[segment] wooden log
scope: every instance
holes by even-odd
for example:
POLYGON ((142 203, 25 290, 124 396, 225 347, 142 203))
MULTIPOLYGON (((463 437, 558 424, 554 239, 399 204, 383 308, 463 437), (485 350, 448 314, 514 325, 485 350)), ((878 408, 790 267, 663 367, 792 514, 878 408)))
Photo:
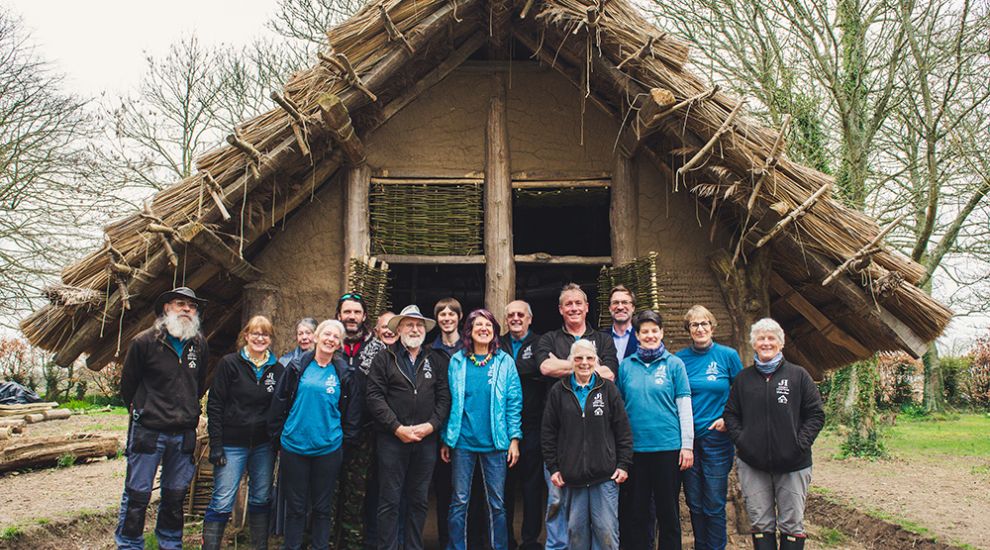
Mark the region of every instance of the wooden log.
POLYGON ((254 282, 244 286, 242 294, 243 298, 243 305, 241 318, 242 325, 246 325, 248 320, 257 315, 262 315, 271 320, 276 318, 280 296, 280 290, 277 286, 261 282, 254 282))
POLYGON ((790 224, 796 220, 810 209, 819 198, 830 188, 830 184, 825 184, 794 210, 772 227, 770 231, 759 240, 755 246, 758 250, 774 237, 782 231, 790 224))
POLYGON ((512 188, 505 78, 501 73, 493 77, 494 95, 490 98, 486 130, 485 181, 484 206, 484 242, 486 261, 486 276, 485 303, 490 311, 501 312, 515 295, 515 265, 513 259, 512 220, 512 188))
POLYGON ((18 428, 22 427, 27 423, 21 418, 13 418, 9 417, 7 418, 0 418, 0 427, 5 427, 18 428))
POLYGON ((768 317, 770 313, 770 303, 768 285, 768 279, 771 272, 771 256, 767 250, 759 251, 749 258, 749 262, 742 266, 734 265, 727 250, 719 249, 709 255, 709 265, 715 274, 717 283, 728 310, 733 334, 732 344, 742 357, 752 357, 753 350, 749 342, 749 333, 751 325, 761 318, 768 317))
POLYGON ((702 148, 690 159, 677 170, 677 175, 682 176, 695 167, 714 146, 722 136, 732 128, 732 123, 745 103, 745 101, 739 101, 716 132, 712 135, 702 148))
POLYGON ((39 411, 55 408, 58 406, 58 402, 38 402, 36 403, 12 404, 4 405, 0 405, 0 416, 5 416, 5 412, 25 414, 27 412, 35 412, 35 408, 39 411))
POLYGON ((63 408, 59 409, 54 409, 46 411, 43 414, 45 420, 51 420, 66 419, 72 417, 72 412, 68 409, 63 408))
POLYGON ((333 135, 338 146, 343 150, 351 165, 359 166, 365 163, 366 157, 364 145, 355 132, 349 112, 339 96, 332 94, 327 94, 318 99, 318 103, 322 118, 327 127, 333 135))
POLYGON ((8 426, 0 426, 0 441, 6 440, 11 438, 14 432, 12 427, 8 426))
POLYGON ((822 281, 821 285, 826 286, 848 269, 857 261, 875 253, 876 247, 885 236, 909 215, 905 213, 883 228, 870 242, 855 253, 832 272, 822 281))
POLYGON ((232 275, 243 281, 250 282, 259 280, 263 273, 226 244, 219 236, 202 223, 196 222, 191 222, 179 228, 179 238, 189 244, 199 253, 206 258, 215 262, 221 266, 232 275))
POLYGON ((610 198, 609 221, 612 253, 611 260, 612 265, 623 265, 632 261, 637 257, 638 210, 637 205, 638 190, 635 164, 631 158, 625 155, 617 154, 615 158, 610 198))
POLYGON ((272 91, 270 96, 279 106, 289 114, 292 119, 291 123, 294 136, 301 152, 303 156, 309 157, 311 153, 309 142, 310 138, 306 120, 299 111, 298 107, 293 102, 276 91, 272 91))
POLYGON ((344 276, 342 280, 346 281, 349 270, 350 259, 364 257, 370 255, 370 224, 369 197, 371 177, 371 168, 366 164, 347 169, 345 176, 346 185, 345 192, 345 220, 344 251, 342 265, 344 276))
POLYGON ((607 265, 612 262, 612 256, 583 256, 569 255, 557 256, 544 253, 534 253, 530 254, 518 254, 514 255, 514 259, 517 264, 540 264, 563 265, 591 265, 596 266, 607 265))
POLYGON ((33 413, 31 414, 26 414, 22 417, 27 424, 34 424, 42 422, 46 420, 44 413, 33 413))
POLYGON ((567 180, 530 180, 520 181, 513 178, 513 189, 559 189, 582 188, 608 188, 613 187, 614 183, 612 179, 597 179, 583 180, 579 179, 567 180))
POLYGON ((262 162, 262 154, 251 144, 241 138, 235 127, 234 132, 226 137, 226 141, 232 146, 238 149, 248 157, 248 165, 253 177, 260 178, 260 174, 259 167, 262 162))
POLYGON ((62 457, 71 456, 77 461, 92 458, 117 456, 119 442, 116 437, 100 436, 93 434, 76 434, 68 436, 46 437, 26 437, 15 440, 0 449, 0 471, 8 471, 21 468, 54 466, 62 457))
POLYGON ((485 263, 485 255, 466 255, 462 256, 450 255, 411 255, 389 254, 376 254, 376 258, 386 261, 391 264, 409 264, 432 265, 441 265, 445 264, 456 265, 479 265, 485 263))

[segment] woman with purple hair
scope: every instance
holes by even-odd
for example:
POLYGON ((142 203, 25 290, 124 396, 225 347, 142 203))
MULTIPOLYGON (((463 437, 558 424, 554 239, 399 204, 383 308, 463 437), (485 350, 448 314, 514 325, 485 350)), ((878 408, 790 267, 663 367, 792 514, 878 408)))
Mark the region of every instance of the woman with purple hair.
POLYGON ((488 503, 488 530, 492 550, 506 550, 508 536, 503 499, 506 474, 519 458, 519 442, 522 436, 521 423, 522 398, 521 385, 512 357, 500 349, 498 339, 500 327, 493 314, 485 309, 478 309, 468 314, 462 329, 462 348, 451 357, 448 372, 451 397, 451 409, 440 458, 452 464, 453 495, 448 517, 450 550, 463 550, 467 547, 466 516, 475 464, 480 462, 488 503))

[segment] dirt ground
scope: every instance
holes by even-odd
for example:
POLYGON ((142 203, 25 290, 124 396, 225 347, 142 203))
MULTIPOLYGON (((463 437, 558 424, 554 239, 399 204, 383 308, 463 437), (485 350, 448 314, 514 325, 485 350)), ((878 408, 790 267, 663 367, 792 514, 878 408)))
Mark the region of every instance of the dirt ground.
MULTIPOLYGON (((924 527, 941 540, 983 549, 990 547, 980 536, 990 524, 990 496, 987 491, 990 474, 977 460, 955 459, 950 464, 917 458, 874 462, 834 459, 837 445, 831 437, 823 437, 816 446, 813 495, 809 500, 809 549, 863 550, 873 548, 947 548, 929 544, 920 537, 861 512, 867 511, 924 527)), ((34 550, 111 548, 116 506, 120 496, 126 464, 124 460, 103 460, 61 469, 50 469, 0 475, 0 532, 15 526, 21 536, 0 540, 0 548, 34 550)), ((125 415, 79 415, 66 420, 43 423, 30 428, 32 435, 50 435, 58 433, 91 432, 118 436, 123 444, 126 433, 125 415)), ((752 548, 748 536, 732 535, 729 548, 736 549, 752 548)), ((691 529, 686 520, 683 526, 685 548, 692 547, 691 529)), ((428 518, 428 542, 435 542, 435 519, 428 518)), ((196 536, 190 534, 188 547, 196 548, 196 536)), ((149 518, 149 528, 155 523, 149 518)))

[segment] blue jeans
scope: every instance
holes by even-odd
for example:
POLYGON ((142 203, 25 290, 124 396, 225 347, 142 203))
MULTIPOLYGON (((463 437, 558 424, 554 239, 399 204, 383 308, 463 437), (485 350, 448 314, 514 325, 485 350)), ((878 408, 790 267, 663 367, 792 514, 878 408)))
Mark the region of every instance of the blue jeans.
POLYGON ((563 491, 564 498, 568 503, 568 540, 570 550, 619 550, 619 531, 618 514, 619 486, 613 481, 609 480, 585 487, 579 486, 572 487, 564 486, 563 491))
POLYGON ((467 510, 470 499, 472 480, 476 462, 480 462, 483 481, 488 504, 489 518, 488 528, 492 550, 506 550, 508 537, 503 500, 505 481, 507 473, 507 451, 498 451, 483 453, 451 448, 452 496, 449 514, 449 550, 465 550, 467 546, 467 510))
POLYGON ((143 549, 145 516, 157 470, 161 464, 161 494, 155 531, 160 548, 164 550, 181 549, 184 518, 182 506, 195 470, 191 453, 183 453, 183 435, 155 432, 132 422, 127 445, 127 469, 124 490, 121 500, 118 525, 115 531, 115 541, 118 549, 143 549))
POLYGON ((271 497, 273 479, 274 453, 271 445, 265 444, 253 448, 228 446, 223 447, 227 465, 214 467, 214 485, 212 497, 206 512, 204 521, 227 521, 231 513, 243 473, 247 469, 249 481, 248 504, 250 513, 263 513, 268 511, 271 497))
POLYGON ((568 546, 568 503, 563 497, 562 489, 555 486, 550 480, 550 474, 544 464, 544 477, 548 491, 546 519, 546 537, 545 550, 566 550, 568 546))
POLYGON ((694 439, 694 465, 683 473, 683 484, 685 497, 691 516, 691 522, 695 537, 695 550, 724 550, 727 543, 726 518, 726 506, 728 479, 734 457, 734 448, 731 440, 726 433, 710 430, 703 437, 694 439))

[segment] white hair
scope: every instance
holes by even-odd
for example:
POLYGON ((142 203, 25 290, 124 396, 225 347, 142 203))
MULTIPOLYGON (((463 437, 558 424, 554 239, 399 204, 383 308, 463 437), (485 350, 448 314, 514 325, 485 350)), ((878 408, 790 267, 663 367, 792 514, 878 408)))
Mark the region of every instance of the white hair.
POLYGON ((527 313, 530 318, 534 316, 531 307, 529 303, 523 300, 514 300, 505 306, 505 315, 508 315, 509 306, 513 303, 518 302, 524 304, 527 313))
POLYGON ((568 360, 572 360, 576 352, 581 349, 590 352, 595 356, 596 360, 598 359, 597 349, 595 343, 588 339, 582 338, 575 341, 572 345, 568 356, 568 360))
POLYGON ((156 329, 165 331, 173 337, 183 341, 193 338, 199 333, 200 327, 200 321, 198 312, 193 312, 190 319, 186 319, 176 312, 171 312, 167 313, 163 313, 155 322, 156 329))
POLYGON ((345 329, 342 323, 335 319, 329 319, 321 322, 316 328, 314 332, 314 337, 318 342, 320 335, 328 329, 332 329, 336 331, 339 337, 342 339, 345 333, 345 329))
POLYGON ((785 337, 784 332, 780 324, 771 318, 763 318, 754 323, 751 327, 750 334, 750 345, 754 347, 758 336, 764 333, 770 333, 777 337, 782 347, 785 344, 785 337))

